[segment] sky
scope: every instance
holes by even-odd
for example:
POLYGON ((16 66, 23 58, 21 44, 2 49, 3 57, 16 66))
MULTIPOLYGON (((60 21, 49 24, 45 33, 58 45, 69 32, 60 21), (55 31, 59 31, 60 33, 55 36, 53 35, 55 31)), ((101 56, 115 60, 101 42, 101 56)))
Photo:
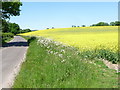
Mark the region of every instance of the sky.
POLYGON ((79 26, 84 25, 89 26, 96 23, 101 22, 107 22, 109 23, 113 21, 117 21, 118 19, 118 2, 22 2, 23 4, 20 9, 21 9, 20 16, 17 16, 11 17, 10 22, 19 24, 21 29, 26 29, 28 28, 32 30, 41 30, 43 29, 55 27, 56 28, 65 28, 70 27, 73 25, 79 26))

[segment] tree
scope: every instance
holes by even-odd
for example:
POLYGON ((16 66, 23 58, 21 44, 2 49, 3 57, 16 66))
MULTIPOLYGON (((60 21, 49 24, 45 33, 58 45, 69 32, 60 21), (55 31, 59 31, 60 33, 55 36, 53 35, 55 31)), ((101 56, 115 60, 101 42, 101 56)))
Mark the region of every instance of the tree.
POLYGON ((6 21, 6 19, 10 19, 10 16, 19 16, 20 14, 20 6, 22 6, 22 3, 18 0, 10 0, 12 1, 8 0, 2 0, 2 9, 0 9, 0 12, 2 12, 1 15, 2 27, 2 31, 5 32, 14 32, 12 33, 16 34, 19 32, 13 29, 17 28, 18 31, 19 29, 19 25, 16 24, 16 25, 14 24, 13 26, 11 23, 10 23, 6 21), (15 25, 16 27, 15 28, 11 28, 14 26, 15 25))
POLYGON ((31 30, 29 29, 24 29, 26 33, 27 32, 31 32, 31 30))
POLYGON ((54 29, 54 27, 51 28, 54 29))
POLYGON ((104 22, 100 22, 95 25, 97 26, 109 26, 109 24, 104 22))
POLYGON ((10 16, 19 16, 20 14, 20 10, 21 12, 20 7, 21 5, 22 7, 22 3, 18 1, 20 0, 12 0, 10 3, 9 0, 3 1, 5 0, 3 0, 2 5, 2 19, 10 19, 10 16), (7 2, 6 3, 6 1, 7 1, 7 2))
POLYGON ((104 26, 109 26, 109 24, 108 23, 104 23, 104 26))
POLYGON ((115 21, 115 26, 120 26, 120 21, 115 21))
POLYGON ((87 27, 84 25, 82 25, 82 27, 87 27))
POLYGON ((115 22, 110 22, 110 26, 115 26, 115 22))
POLYGON ((24 29, 19 31, 21 32, 19 33, 24 33, 31 32, 31 30, 29 29, 24 29))
POLYGON ((2 20, 0 20, 0 32, 2 32, 2 20))
POLYGON ((9 28, 10 32, 16 35, 17 34, 20 32, 20 28, 18 24, 14 23, 9 23, 9 28))
POLYGON ((91 25, 92 26, 109 26, 109 24, 104 22, 99 22, 99 23, 91 25))
POLYGON ((91 26, 96 26, 96 24, 92 24, 91 26))
POLYGON ((10 32, 8 22, 5 21, 7 20, 2 20, 2 32, 6 33, 4 32, 10 32))

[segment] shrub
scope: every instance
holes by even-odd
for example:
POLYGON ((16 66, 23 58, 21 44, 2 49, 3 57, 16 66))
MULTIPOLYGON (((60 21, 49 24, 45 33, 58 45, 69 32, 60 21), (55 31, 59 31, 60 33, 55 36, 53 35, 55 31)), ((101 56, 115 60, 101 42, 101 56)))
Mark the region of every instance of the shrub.
POLYGON ((2 33, 2 43, 6 42, 4 41, 7 40, 14 37, 14 34, 10 33, 2 33))

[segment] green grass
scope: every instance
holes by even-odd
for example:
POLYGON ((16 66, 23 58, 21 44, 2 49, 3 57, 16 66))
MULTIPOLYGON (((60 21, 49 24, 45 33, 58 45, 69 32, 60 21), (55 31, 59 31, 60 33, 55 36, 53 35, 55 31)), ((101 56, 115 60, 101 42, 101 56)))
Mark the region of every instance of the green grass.
POLYGON ((5 40, 2 40, 2 45, 3 45, 9 42, 14 38, 12 37, 13 38, 10 37, 5 40))
POLYGON ((80 52, 76 48, 69 46, 62 45, 62 44, 48 39, 40 38, 38 42, 38 39, 33 38, 29 40, 29 45, 30 45, 28 50, 26 60, 22 65, 22 66, 21 70, 19 74, 16 78, 13 88, 117 88, 118 86, 118 75, 116 72, 116 71, 108 69, 103 63, 100 59, 95 58, 91 60, 90 58, 85 59, 85 58, 82 57, 82 52, 80 55, 80 52))
POLYGON ((7 38, 9 39, 5 40, 6 43, 12 40, 14 38, 7 38))
POLYGON ((10 41, 14 38, 14 35, 11 33, 1 33, 2 37, 2 44, 4 44, 10 41))

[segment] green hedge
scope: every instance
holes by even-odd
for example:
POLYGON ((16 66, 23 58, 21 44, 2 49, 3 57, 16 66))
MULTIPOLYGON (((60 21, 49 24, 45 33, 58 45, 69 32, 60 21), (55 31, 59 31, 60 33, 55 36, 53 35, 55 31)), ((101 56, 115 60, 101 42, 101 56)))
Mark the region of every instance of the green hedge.
POLYGON ((10 33, 2 33, 2 42, 3 44, 6 40, 10 40, 9 39, 14 37, 14 34, 10 33))

